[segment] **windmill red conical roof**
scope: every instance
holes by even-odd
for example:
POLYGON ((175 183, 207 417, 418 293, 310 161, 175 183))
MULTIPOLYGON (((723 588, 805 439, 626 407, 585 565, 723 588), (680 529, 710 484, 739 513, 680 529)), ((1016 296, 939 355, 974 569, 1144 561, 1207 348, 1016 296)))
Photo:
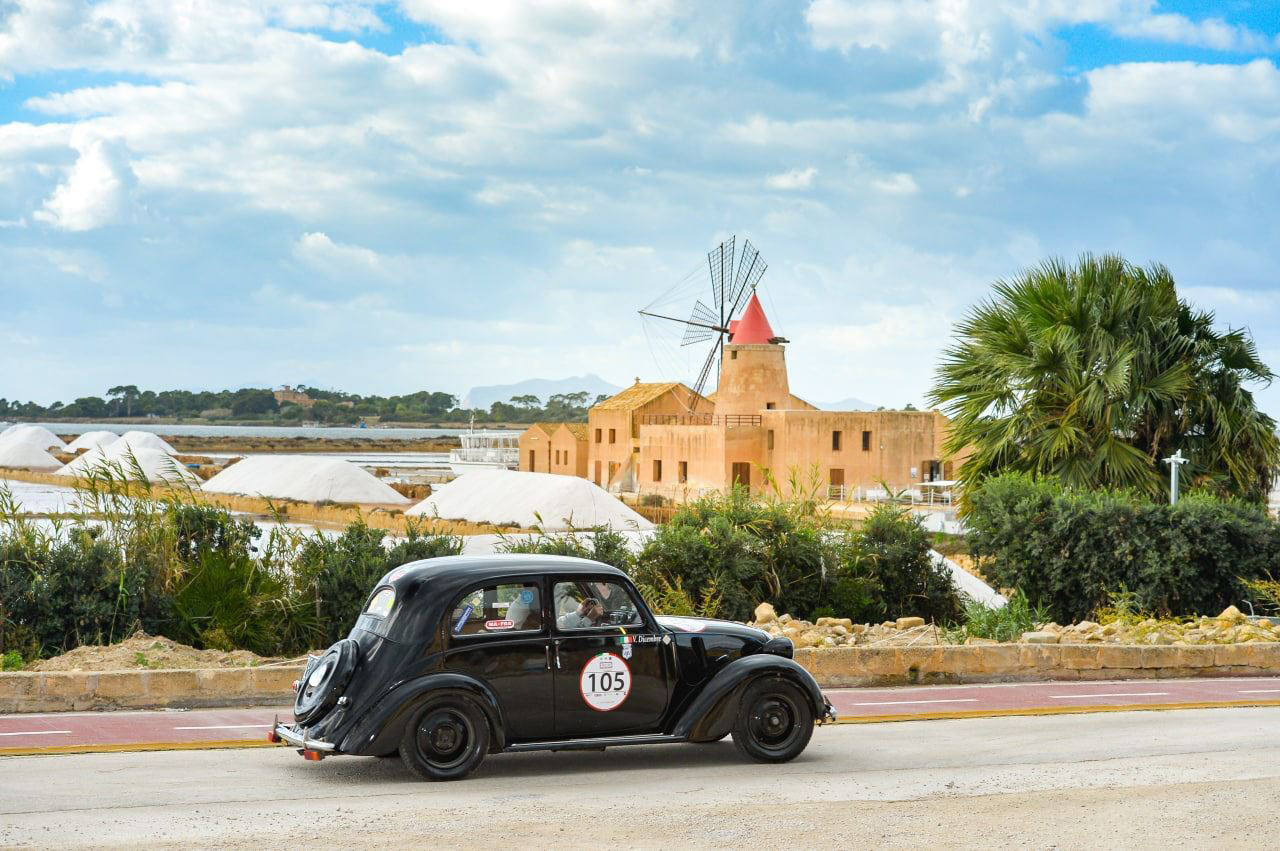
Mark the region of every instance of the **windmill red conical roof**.
POLYGON ((777 336, 772 329, 760 303, 754 291, 739 321, 732 324, 732 332, 730 338, 730 344, 753 344, 770 343, 777 336))

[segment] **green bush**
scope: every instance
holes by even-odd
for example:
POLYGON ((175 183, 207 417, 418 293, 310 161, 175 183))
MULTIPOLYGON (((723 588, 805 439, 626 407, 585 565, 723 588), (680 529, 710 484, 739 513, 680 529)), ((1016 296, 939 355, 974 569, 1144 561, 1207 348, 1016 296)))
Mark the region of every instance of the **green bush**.
POLYGON ((463 540, 455 536, 424 533, 419 527, 410 525, 406 539, 389 550, 383 545, 387 531, 370 527, 358 520, 335 539, 314 535, 305 539, 297 555, 296 568, 300 583, 308 588, 323 641, 330 644, 346 636, 354 624, 377 580, 395 567, 415 560, 460 554, 463 540))
POLYGON ((955 629, 948 631, 947 639, 953 643, 962 643, 969 637, 988 639, 1003 642, 1017 641, 1024 632, 1033 630, 1037 624, 1046 622, 1048 618, 1046 610, 1041 607, 1033 607, 1022 593, 1011 593, 1005 607, 991 608, 975 601, 967 601, 964 606, 963 623, 955 629))
POLYGON ((996 587, 1021 588, 1033 605, 1045 606, 1052 619, 1063 624, 1088 618, 1117 591, 1128 590, 1140 610, 1166 616, 1213 614, 1245 597, 1244 581, 1265 576, 1280 563, 1280 527, 1261 507, 1192 493, 1173 506, 1155 503, 1125 492, 1066 490, 1054 481, 1016 473, 990 478, 971 493, 967 521, 970 551, 981 560, 984 574, 996 587))
POLYGON ((948 575, 931 562, 928 536, 910 515, 889 505, 879 508, 860 529, 833 526, 808 500, 780 500, 754 496, 739 487, 729 492, 708 496, 678 508, 671 522, 659 528, 638 556, 635 576, 650 588, 681 587, 695 606, 707 604, 710 592, 717 594, 719 612, 726 617, 748 621, 758 603, 768 601, 780 611, 807 618, 826 615, 876 620, 911 613, 943 622, 959 614, 959 600, 948 575))
POLYGON ((625 571, 630 571, 634 564, 634 557, 627 546, 626 537, 606 525, 586 530, 576 530, 561 534, 548 534, 539 530, 535 535, 506 538, 498 545, 497 550, 503 553, 519 553, 566 556, 592 560, 611 565, 625 571))

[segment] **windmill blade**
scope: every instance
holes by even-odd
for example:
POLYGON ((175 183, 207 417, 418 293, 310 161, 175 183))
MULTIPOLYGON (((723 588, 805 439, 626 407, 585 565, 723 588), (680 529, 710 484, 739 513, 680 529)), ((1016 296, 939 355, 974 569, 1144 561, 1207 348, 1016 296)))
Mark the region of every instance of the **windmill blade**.
POLYGON ((754 289, 766 270, 768 265, 748 239, 744 244, 735 278, 727 301, 729 308, 725 316, 726 320, 731 319, 739 308, 745 305, 747 294, 754 289))
POLYGON ((708 353, 693 389, 695 395, 691 401, 690 412, 696 412, 699 399, 702 395, 710 374, 712 367, 717 364, 717 357, 722 350, 721 341, 724 335, 720 333, 719 338, 708 353))
POLYGON ((736 236, 723 242, 708 254, 708 260, 714 305, 718 315, 718 325, 728 320, 726 309, 729 305, 726 296, 733 283, 736 236))
POLYGON ((716 337, 718 318, 714 312, 699 300, 694 307, 681 343, 682 347, 707 341, 716 337))

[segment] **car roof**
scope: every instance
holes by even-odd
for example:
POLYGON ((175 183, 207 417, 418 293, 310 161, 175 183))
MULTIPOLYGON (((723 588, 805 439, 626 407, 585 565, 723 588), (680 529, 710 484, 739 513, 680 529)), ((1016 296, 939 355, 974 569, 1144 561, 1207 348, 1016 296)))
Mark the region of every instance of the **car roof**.
POLYGON ((516 573, 545 573, 594 575, 607 574, 626 576, 624 572, 612 566, 592 560, 565 556, 533 554, 495 554, 482 556, 447 556, 410 562, 392 570, 383 580, 399 586, 406 583, 451 586, 516 573))

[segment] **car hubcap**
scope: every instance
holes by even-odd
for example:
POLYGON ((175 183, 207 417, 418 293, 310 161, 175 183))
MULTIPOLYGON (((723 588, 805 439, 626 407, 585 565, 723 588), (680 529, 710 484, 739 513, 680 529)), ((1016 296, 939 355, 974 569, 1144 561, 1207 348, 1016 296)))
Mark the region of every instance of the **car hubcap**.
POLYGON ((752 736, 759 745, 770 750, 784 750, 799 732, 797 721, 799 713, 790 699, 783 695, 765 695, 756 702, 752 710, 750 727, 752 736))
POLYGON ((454 709, 445 709, 428 714, 420 723, 418 733, 419 747, 425 760, 438 768, 451 768, 462 763, 468 757, 470 745, 475 740, 469 718, 454 709))

